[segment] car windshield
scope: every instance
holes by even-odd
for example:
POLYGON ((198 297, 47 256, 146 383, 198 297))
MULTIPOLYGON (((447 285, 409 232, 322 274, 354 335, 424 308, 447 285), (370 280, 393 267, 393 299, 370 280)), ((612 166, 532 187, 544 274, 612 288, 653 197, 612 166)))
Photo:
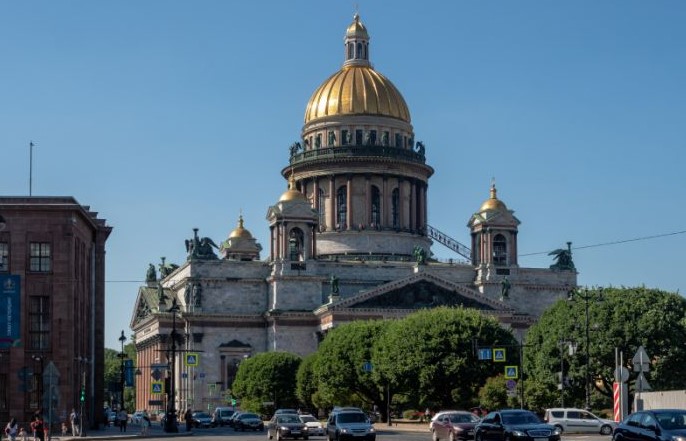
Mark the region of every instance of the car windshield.
POLYGON ((200 418, 208 418, 211 416, 208 414, 203 412, 199 412, 195 414, 195 417, 200 418))
POLYGON ((479 421, 479 418, 471 414, 450 414, 449 419, 451 423, 474 423, 479 421))
POLYGON ((308 416, 300 416, 300 420, 303 422, 316 422, 317 420, 312 416, 306 415, 308 416))
POLYGON ((515 424, 513 425, 522 424, 533 424, 540 423, 539 418, 535 414, 527 412, 519 412, 515 413, 503 413, 502 418, 503 424, 515 424))
POLYGON ((655 412, 655 416, 659 423, 662 428, 668 430, 673 430, 686 429, 686 412, 655 412))
POLYGON ((339 414, 338 419, 338 423, 356 423, 365 422, 368 420, 364 414, 356 412, 352 412, 350 413, 343 413, 339 414))
POLYGON ((288 414, 287 415, 283 415, 278 417, 277 422, 280 423, 300 423, 300 420, 297 414, 292 415, 288 414))

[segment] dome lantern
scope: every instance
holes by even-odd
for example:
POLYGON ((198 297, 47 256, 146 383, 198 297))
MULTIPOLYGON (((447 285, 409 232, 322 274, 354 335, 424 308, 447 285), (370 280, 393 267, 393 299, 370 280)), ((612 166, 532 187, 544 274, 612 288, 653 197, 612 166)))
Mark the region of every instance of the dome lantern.
POLYGON ((355 13, 353 22, 352 22, 347 29, 345 37, 345 59, 344 66, 349 66, 353 65, 358 66, 370 66, 369 59, 369 36, 365 26, 360 20, 359 14, 355 13))

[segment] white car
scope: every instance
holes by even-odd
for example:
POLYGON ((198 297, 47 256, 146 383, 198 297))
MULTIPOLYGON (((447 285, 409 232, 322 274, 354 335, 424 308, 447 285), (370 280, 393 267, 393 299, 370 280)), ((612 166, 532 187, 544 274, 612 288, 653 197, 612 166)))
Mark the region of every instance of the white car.
POLYGON ((557 427, 562 432, 575 433, 599 433, 603 435, 610 435, 617 426, 618 423, 612 420, 604 419, 600 418, 588 411, 574 408, 554 408, 545 410, 544 421, 557 427))
POLYGON ((310 436, 315 436, 319 435, 324 436, 325 434, 324 427, 320 421, 312 415, 308 414, 300 414, 299 417, 301 421, 306 424, 310 436))

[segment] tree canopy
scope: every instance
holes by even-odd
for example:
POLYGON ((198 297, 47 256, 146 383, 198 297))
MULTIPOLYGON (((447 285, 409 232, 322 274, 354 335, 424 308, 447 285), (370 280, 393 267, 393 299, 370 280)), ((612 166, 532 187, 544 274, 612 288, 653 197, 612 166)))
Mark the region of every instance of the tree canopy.
MULTIPOLYGON (((583 406, 585 397, 586 355, 588 349, 589 376, 593 394, 593 408, 607 406, 612 396, 612 385, 615 367, 615 348, 623 354, 624 365, 631 373, 629 390, 633 390, 637 373, 633 372, 631 359, 640 346, 644 346, 650 357, 650 371, 646 376, 653 390, 686 389, 686 348, 683 344, 686 339, 686 300, 677 294, 642 287, 634 288, 610 288, 582 291, 570 301, 559 301, 544 313, 536 324, 530 328, 527 338, 528 345, 536 349, 525 352, 525 371, 540 383, 546 384, 552 390, 557 390, 558 379, 561 363, 570 382, 565 387, 565 405, 583 406), (576 347, 575 354, 569 355, 569 341, 576 347), (589 346, 586 346, 586 329, 588 325, 589 346), (585 315, 588 306, 588 323, 585 315)), ((560 391, 555 394, 560 400, 560 391)))

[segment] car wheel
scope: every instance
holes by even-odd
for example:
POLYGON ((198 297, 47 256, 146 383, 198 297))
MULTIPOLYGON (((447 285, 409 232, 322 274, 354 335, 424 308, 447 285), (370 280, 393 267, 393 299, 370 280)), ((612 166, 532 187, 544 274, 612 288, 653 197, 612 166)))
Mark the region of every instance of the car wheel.
POLYGON ((276 441, 281 441, 281 438, 280 433, 277 429, 276 436, 276 441))
POLYGON ((432 430, 432 440, 435 441, 439 441, 439 438, 435 430, 432 430))
POLYGON ((561 435, 564 431, 564 428, 560 425, 558 424, 554 426, 559 430, 559 431, 561 435))
POLYGON ((303 440, 308 440, 308 436, 303 436, 303 440))
POLYGON ((454 433, 451 432, 449 435, 449 440, 451 441, 455 441, 455 437, 454 433))
POLYGON ((612 434, 612 427, 608 425, 603 425, 600 430, 600 434, 603 435, 608 435, 612 434))
POLYGON ((269 441, 270 440, 273 438, 270 431, 268 429, 267 433, 267 437, 269 441))
POLYGON ((483 441, 483 437, 481 433, 479 432, 478 431, 475 435, 475 441, 483 441))

